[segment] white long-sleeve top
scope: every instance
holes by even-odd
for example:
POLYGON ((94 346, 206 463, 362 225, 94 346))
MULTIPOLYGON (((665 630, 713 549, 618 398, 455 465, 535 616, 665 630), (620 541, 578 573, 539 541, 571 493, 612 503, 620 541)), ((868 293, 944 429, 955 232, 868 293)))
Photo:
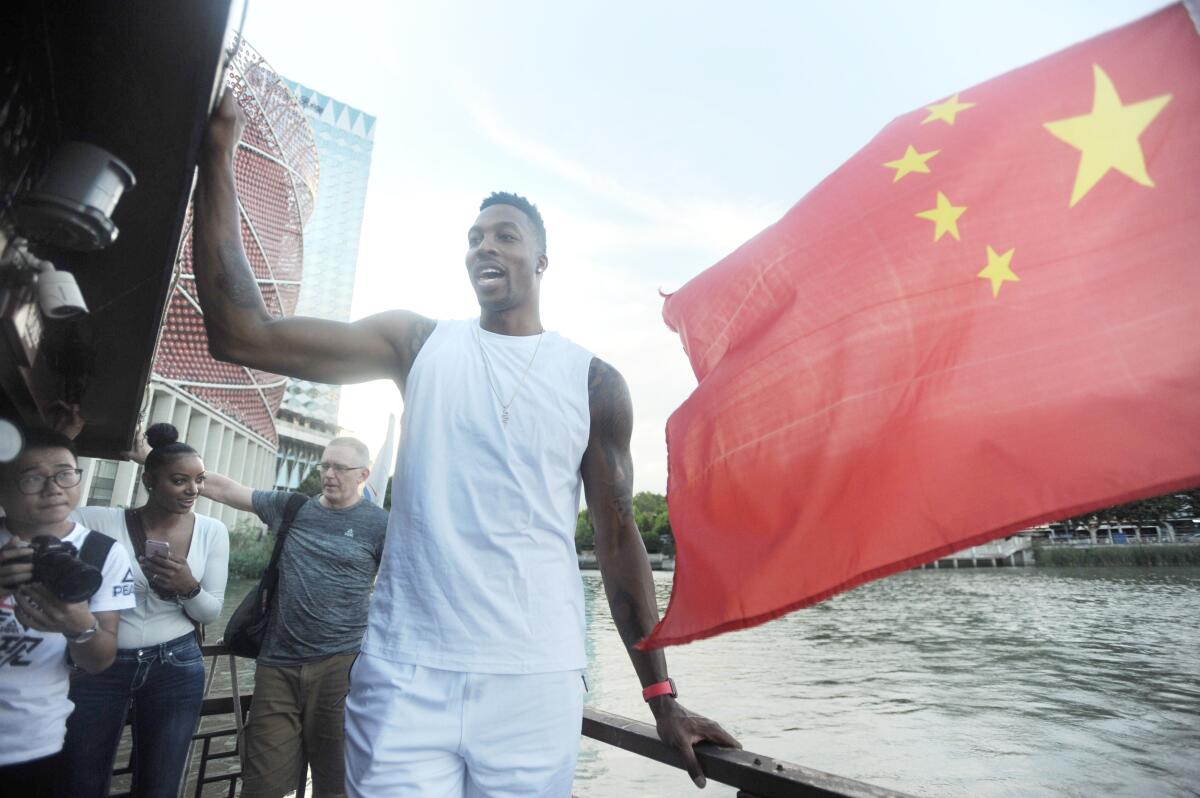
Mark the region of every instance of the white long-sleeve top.
POLYGON ((193 631, 192 620, 204 624, 213 623, 221 614, 228 575, 229 537, 227 527, 219 520, 198 513, 186 560, 193 576, 200 584, 201 590, 197 596, 187 601, 165 600, 150 590, 148 580, 140 568, 126 524, 123 508, 80 507, 71 514, 72 520, 115 539, 125 549, 131 565, 126 580, 134 582, 135 608, 121 611, 118 634, 118 649, 135 649, 163 643, 193 631))

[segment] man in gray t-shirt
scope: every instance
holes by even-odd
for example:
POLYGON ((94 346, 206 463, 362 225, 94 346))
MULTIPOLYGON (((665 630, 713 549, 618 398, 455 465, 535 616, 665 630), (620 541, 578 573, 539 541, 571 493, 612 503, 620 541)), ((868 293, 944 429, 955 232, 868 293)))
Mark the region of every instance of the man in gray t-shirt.
MULTIPOLYGON (((297 512, 279 560, 279 584, 271 621, 257 662, 274 666, 299 666, 335 655, 357 653, 365 632, 370 595, 383 549, 388 512, 368 501, 361 500, 348 508, 328 507, 318 499, 310 499, 297 512)), ((292 493, 280 491, 253 491, 252 500, 254 513, 274 532, 279 529, 286 504, 292 493)))
MULTIPOLYGON (((306 501, 293 518, 279 561, 279 582, 264 643, 257 662, 254 693, 242 746, 243 798, 278 798, 295 789, 302 751, 312 770, 314 794, 319 798, 344 796, 343 713, 350 669, 364 635, 371 592, 383 550, 388 513, 362 498, 362 487, 369 474, 369 450, 360 440, 343 437, 329 442, 321 459, 322 494, 306 501)), ((274 532, 279 528, 291 492, 254 491, 223 476, 209 473, 202 492, 206 497, 255 514, 274 532)))

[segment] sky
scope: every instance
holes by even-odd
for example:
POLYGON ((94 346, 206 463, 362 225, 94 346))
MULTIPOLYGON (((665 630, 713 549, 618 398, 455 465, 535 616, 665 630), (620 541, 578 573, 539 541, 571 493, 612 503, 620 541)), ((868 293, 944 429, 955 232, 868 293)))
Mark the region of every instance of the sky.
MULTIPOLYGON (((1004 2, 862 0, 856 3, 661 1, 467 3, 249 0, 244 36, 279 73, 378 117, 351 318, 400 307, 437 318, 470 318, 479 312, 465 270, 466 233, 481 199, 497 189, 524 194, 538 205, 547 226, 549 266, 542 284, 542 322, 611 363, 626 377, 633 397, 635 490, 666 491, 665 421, 697 384, 678 339, 661 321, 661 293, 675 290, 768 225, 871 139, 890 119, 1156 11, 1162 0, 1012 0, 1004 2)), ((393 384, 378 382, 344 388, 339 423, 377 449, 385 435, 388 411, 401 414, 402 400, 393 384)))

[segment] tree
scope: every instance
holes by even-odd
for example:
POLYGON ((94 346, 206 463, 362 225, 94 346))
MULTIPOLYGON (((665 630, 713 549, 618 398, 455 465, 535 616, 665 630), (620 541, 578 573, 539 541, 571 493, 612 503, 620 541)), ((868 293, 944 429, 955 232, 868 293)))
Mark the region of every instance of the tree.
POLYGON ((656 517, 653 531, 658 538, 661 552, 666 556, 673 557, 675 553, 674 539, 668 513, 665 510, 656 517))
MULTIPOLYGON (((663 538, 663 532, 670 536, 670 527, 667 515, 667 504, 665 495, 646 491, 636 493, 632 500, 635 521, 648 552, 659 552, 662 548, 663 542, 671 538, 663 538)), ((594 548, 594 531, 589 512, 586 508, 578 516, 575 536, 577 552, 594 548)))
POLYGON ((644 533, 652 531, 657 516, 666 511, 666 497, 661 494, 645 491, 641 491, 634 496, 632 502, 634 513, 634 519, 639 529, 644 533))
POLYGON ((297 488, 297 491, 311 497, 319 495, 323 489, 322 480, 320 475, 318 469, 314 467, 308 473, 297 488))
POLYGON ((1068 519, 1064 522, 1069 529, 1087 525, 1089 520, 1094 516, 1099 523, 1126 521, 1153 523, 1197 517, 1200 513, 1200 487, 1166 494, 1108 508, 1068 519))
POLYGON ((644 544, 648 552, 655 553, 660 551, 662 542, 657 529, 659 517, 665 514, 667 510, 666 497, 661 494, 645 491, 636 494, 633 499, 634 518, 643 539, 644 544))
POLYGON ((576 547, 577 551, 590 550, 594 548, 594 530, 591 522, 589 510, 585 509, 578 514, 575 537, 576 547))

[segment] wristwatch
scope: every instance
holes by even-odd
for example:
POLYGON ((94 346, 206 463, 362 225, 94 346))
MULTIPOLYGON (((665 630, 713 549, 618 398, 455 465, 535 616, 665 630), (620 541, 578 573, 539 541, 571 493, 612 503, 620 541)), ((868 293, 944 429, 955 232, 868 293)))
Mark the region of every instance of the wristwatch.
POLYGON ((202 589, 201 585, 198 581, 194 589, 186 593, 177 594, 177 599, 181 601, 190 600, 198 596, 202 589))
POLYGON ((96 635, 99 629, 98 625, 98 621, 94 620, 92 625, 74 637, 63 635, 68 642, 74 644, 80 644, 85 643, 96 635))

